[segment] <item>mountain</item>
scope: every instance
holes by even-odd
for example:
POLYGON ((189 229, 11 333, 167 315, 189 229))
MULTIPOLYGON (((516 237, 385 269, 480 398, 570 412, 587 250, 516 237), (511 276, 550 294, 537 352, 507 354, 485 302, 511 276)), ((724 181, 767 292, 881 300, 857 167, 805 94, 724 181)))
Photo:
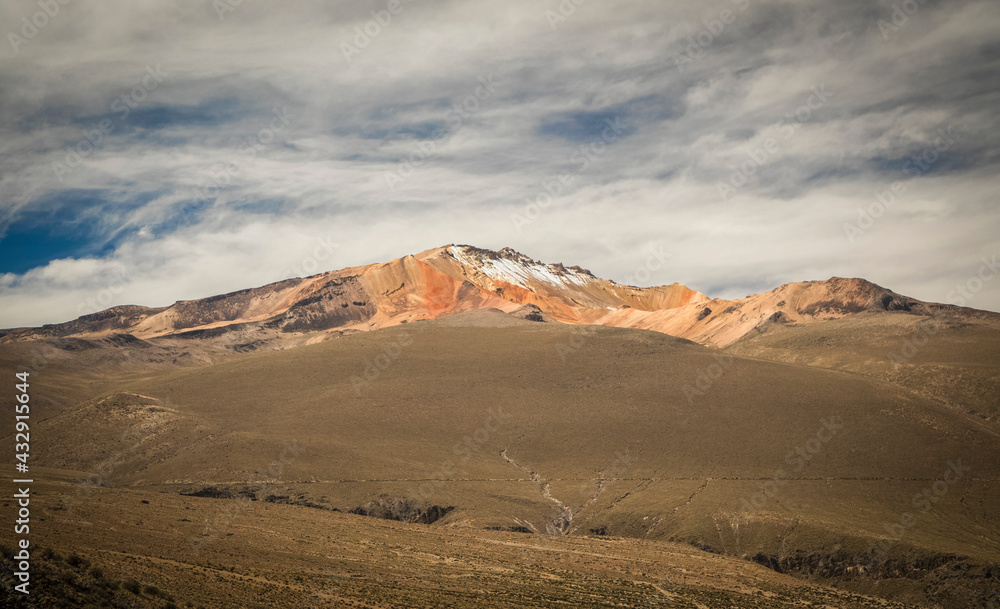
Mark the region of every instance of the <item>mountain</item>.
POLYGON ((466 245, 448 245, 383 263, 348 268, 163 307, 118 306, 65 323, 0 331, 0 360, 39 362, 58 361, 66 371, 65 384, 50 385, 39 401, 40 409, 57 408, 80 384, 79 375, 94 365, 147 366, 203 365, 255 352, 287 349, 359 333, 475 312, 479 325, 508 325, 520 320, 566 324, 584 330, 593 325, 656 331, 740 355, 843 371, 887 381, 1000 427, 1000 346, 1000 314, 949 305, 924 302, 894 292, 863 279, 845 278, 789 283, 767 292, 733 300, 714 299, 680 284, 643 288, 618 284, 577 266, 542 263, 509 248, 493 251, 466 245))
MULTIPOLYGON (((40 517, 33 542, 54 551, 37 562, 41 575, 72 594, 128 596, 128 590, 56 557, 76 552, 118 580, 134 578, 194 605, 247 606, 250 587, 271 606, 387 606, 469 605, 469 583, 494 600, 481 606, 654 606, 660 596, 677 606, 792 607, 810 598, 817 607, 986 607, 1000 577, 1000 459, 1000 314, 913 300, 859 278, 800 282, 736 300, 713 299, 679 284, 639 289, 599 278, 583 268, 538 262, 514 251, 448 245, 381 264, 355 267, 159 308, 120 306, 63 324, 5 331, 0 338, 0 375, 30 370, 33 509, 40 517), (763 572, 749 560, 799 579, 763 572)), ((14 445, 15 425, 12 416, 0 422, 1 441, 14 445)), ((12 411, 16 400, 8 391, 0 406, 12 411)))
POLYGON ((893 292, 862 279, 833 279, 785 284, 769 292, 734 300, 713 299, 679 284, 645 288, 627 286, 597 277, 584 268, 538 262, 507 247, 497 252, 466 245, 447 245, 384 263, 344 269, 197 300, 181 301, 167 307, 118 306, 65 323, 2 332, 0 341, 74 337, 94 340, 118 333, 141 339, 170 337, 211 338, 239 329, 242 333, 276 331, 281 335, 367 331, 474 310, 490 309, 564 323, 600 325, 653 330, 712 346, 727 347, 750 333, 774 324, 805 324, 864 314, 898 311, 921 315, 941 315, 1000 319, 1000 315, 977 313, 951 306, 925 303, 893 292))

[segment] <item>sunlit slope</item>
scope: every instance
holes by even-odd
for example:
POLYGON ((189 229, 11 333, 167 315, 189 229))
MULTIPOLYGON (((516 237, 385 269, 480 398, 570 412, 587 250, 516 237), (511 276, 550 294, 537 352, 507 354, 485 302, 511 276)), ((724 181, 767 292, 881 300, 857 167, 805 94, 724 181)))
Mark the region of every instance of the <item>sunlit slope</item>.
POLYGON ((117 306, 64 323, 0 332, 0 343, 59 337, 101 338, 115 333, 146 339, 175 335, 203 339, 234 331, 261 333, 278 328, 284 334, 313 332, 369 330, 473 310, 496 309, 511 313, 523 305, 536 305, 554 319, 570 323, 590 323, 613 310, 659 311, 708 300, 706 296, 678 284, 645 288, 625 286, 597 277, 581 268, 539 262, 507 248, 498 252, 466 246, 445 246, 385 262, 336 270, 195 300, 179 301, 167 307, 117 306))
POLYGON ((990 319, 962 319, 946 316, 915 315, 901 312, 891 312, 878 315, 834 320, 808 325, 791 325, 775 324, 747 336, 727 349, 731 353, 851 372, 895 383, 997 425, 1000 417, 1000 328, 990 319))
MULTIPOLYGON (((878 537, 882 522, 912 508, 911 497, 943 476, 952 461, 968 468, 932 512, 942 522, 910 531, 905 542, 934 550, 950 537, 969 554, 996 552, 997 437, 978 422, 901 388, 858 375, 724 355, 689 342, 650 332, 523 322, 514 328, 448 327, 437 322, 422 322, 206 367, 155 373, 119 383, 117 396, 99 398, 38 425, 40 464, 84 470, 113 454, 116 463, 109 475, 118 484, 255 484, 274 479, 345 510, 385 492, 458 508, 446 518, 474 526, 515 525, 541 530, 561 518, 566 531, 605 526, 619 535, 700 539, 719 550, 752 551, 719 531, 719 519, 749 518, 747 527, 782 530, 796 524, 812 534, 791 544, 811 548, 849 536, 878 537), (773 497, 748 510, 764 481, 782 479, 773 497)), ((769 537, 759 548, 769 550, 776 540, 769 537)))
POLYGON ((606 315, 609 310, 634 310, 646 312, 672 309, 709 300, 706 296, 677 283, 646 288, 622 285, 594 276, 590 271, 578 267, 541 263, 509 248, 496 252, 465 245, 457 247, 453 245, 426 251, 415 256, 421 262, 459 281, 469 282, 487 293, 494 294, 514 303, 535 305, 558 321, 570 323, 593 323, 606 315))
POLYGON ((1000 330, 1000 314, 916 300, 856 277, 789 283, 763 293, 732 300, 712 299, 679 283, 648 287, 627 286, 598 277, 582 267, 540 262, 506 247, 496 252, 467 245, 447 245, 386 262, 337 270, 196 300, 180 301, 165 307, 117 306, 65 323, 0 331, 0 344, 24 345, 33 341, 111 340, 145 346, 150 341, 180 340, 203 344, 193 350, 223 346, 240 352, 284 349, 302 342, 317 342, 331 335, 368 331, 468 312, 495 310, 574 325, 596 325, 651 330, 716 347, 727 347, 744 338, 781 325, 806 325, 840 319, 880 318, 894 312, 920 318, 944 319, 953 324, 973 324, 1000 330))

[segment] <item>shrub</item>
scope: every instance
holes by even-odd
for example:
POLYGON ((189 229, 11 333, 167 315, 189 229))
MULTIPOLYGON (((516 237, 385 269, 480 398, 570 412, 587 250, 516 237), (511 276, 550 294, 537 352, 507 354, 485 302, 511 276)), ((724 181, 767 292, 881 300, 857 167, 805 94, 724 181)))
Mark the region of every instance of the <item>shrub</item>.
POLYGON ((75 568, 80 567, 86 567, 90 564, 88 560, 74 553, 69 556, 66 561, 69 565, 75 568))
POLYGON ((131 593, 135 595, 139 595, 141 593, 142 589, 141 585, 135 580, 127 580, 122 584, 122 588, 131 593))

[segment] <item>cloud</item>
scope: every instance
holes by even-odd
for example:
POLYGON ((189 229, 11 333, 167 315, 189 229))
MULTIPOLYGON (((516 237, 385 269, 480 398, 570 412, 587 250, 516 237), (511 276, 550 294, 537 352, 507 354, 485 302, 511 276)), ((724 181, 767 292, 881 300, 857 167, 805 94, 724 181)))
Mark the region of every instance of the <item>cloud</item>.
MULTIPOLYGON (((762 0, 605 5, 513 0, 509 2, 402 2, 402 10, 386 19, 384 2, 284 3, 280 12, 265 3, 244 2, 218 13, 211 3, 173 5, 149 1, 109 1, 97 7, 71 2, 0 63, 0 254, 0 326, 35 325, 74 318, 84 303, 161 305, 282 279, 326 238, 341 244, 318 271, 382 260, 453 242, 518 249, 536 258, 581 265, 620 282, 646 260, 648 247, 664 247, 673 257, 647 284, 681 282, 717 297, 736 297, 795 280, 857 275, 918 298, 940 301, 1000 248, 998 89, 1000 6, 985 0, 923 4, 902 20, 890 2, 802 3, 762 0), (890 207, 852 240, 849 231, 895 182, 905 185, 890 207), (553 191, 553 199, 526 225, 516 219, 553 191), (613 142, 601 134, 614 122, 624 126, 613 142)), ((5 3, 0 18, 15 34, 34 6, 5 3)), ((1000 311, 1000 284, 987 286, 970 305, 1000 311)))

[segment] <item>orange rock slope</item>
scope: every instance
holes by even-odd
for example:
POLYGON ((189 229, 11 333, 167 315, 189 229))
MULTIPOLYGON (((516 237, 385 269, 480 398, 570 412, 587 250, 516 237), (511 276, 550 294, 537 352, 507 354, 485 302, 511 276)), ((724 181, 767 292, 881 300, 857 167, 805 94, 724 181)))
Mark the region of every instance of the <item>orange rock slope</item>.
POLYGON ((730 301, 711 298, 679 284, 646 288, 626 286, 600 278, 579 267, 541 263, 508 248, 494 252, 465 245, 448 245, 380 264, 354 267, 199 300, 181 301, 163 309, 134 306, 116 307, 63 324, 0 333, 0 341, 60 336, 101 336, 123 332, 143 339, 167 336, 213 337, 238 328, 267 328, 289 333, 368 330, 489 307, 510 313, 530 304, 552 321, 574 324, 593 324, 654 330, 715 346, 726 346, 765 323, 804 323, 872 311, 925 309, 939 307, 904 297, 861 279, 832 279, 788 284, 766 293, 730 301))

